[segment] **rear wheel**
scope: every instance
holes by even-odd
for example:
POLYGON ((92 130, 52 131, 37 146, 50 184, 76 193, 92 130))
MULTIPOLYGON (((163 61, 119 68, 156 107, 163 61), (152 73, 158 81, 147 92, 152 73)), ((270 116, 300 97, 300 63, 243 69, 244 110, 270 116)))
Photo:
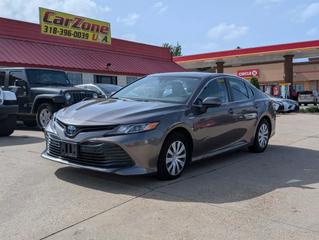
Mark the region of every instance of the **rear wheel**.
POLYGON ((8 118, 1 120, 0 121, 0 127, 1 125, 0 132, 0 136, 7 136, 11 135, 14 131, 16 127, 16 120, 17 120, 15 115, 10 115, 12 116, 8 116, 8 118))
POLYGON ((270 136, 270 126, 269 122, 265 119, 262 119, 259 124, 257 128, 255 135, 254 143, 253 144, 249 149, 251 152, 259 153, 265 151, 268 145, 269 140, 270 136))
POLYGON ((37 124, 39 128, 43 130, 48 124, 52 117, 55 110, 54 105, 50 103, 42 103, 39 107, 37 111, 36 118, 37 124))
POLYGON ((181 134, 177 133, 172 133, 166 140, 163 145, 158 161, 158 170, 157 175, 159 179, 164 180, 170 180, 178 178, 182 173, 190 160, 191 154, 190 149, 190 145, 185 136, 181 134))

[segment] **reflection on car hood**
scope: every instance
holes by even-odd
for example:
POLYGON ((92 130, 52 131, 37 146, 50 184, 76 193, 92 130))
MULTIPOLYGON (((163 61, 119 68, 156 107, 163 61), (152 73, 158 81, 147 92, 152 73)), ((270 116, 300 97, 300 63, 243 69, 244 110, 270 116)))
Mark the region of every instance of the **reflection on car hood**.
POLYGON ((63 109, 57 113, 57 118, 61 121, 67 124, 80 125, 100 125, 134 123, 143 122, 153 118, 159 117, 169 113, 176 112, 185 108, 185 105, 172 103, 156 102, 148 102, 128 100, 112 99, 102 100, 98 99, 96 100, 84 101, 63 109))

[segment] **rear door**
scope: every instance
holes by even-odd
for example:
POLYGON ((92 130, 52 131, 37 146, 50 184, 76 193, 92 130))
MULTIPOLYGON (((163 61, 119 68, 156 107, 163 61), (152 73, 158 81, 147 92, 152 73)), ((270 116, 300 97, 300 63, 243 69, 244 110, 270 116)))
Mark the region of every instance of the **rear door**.
POLYGON ((254 92, 250 88, 246 82, 242 79, 234 77, 227 77, 227 82, 230 90, 231 96, 231 100, 230 107, 232 114, 234 122, 234 128, 235 128, 234 132, 236 133, 234 141, 236 142, 239 141, 244 143, 246 142, 250 142, 251 138, 251 130, 254 129, 255 125, 257 121, 258 111, 258 104, 254 100, 254 92))
POLYGON ((196 99, 193 104, 196 109, 201 109, 203 100, 207 97, 218 97, 222 104, 221 106, 208 108, 206 111, 200 111, 199 114, 195 114, 193 123, 194 137, 194 144, 196 144, 193 155, 195 157, 211 153, 228 145, 231 144, 234 138, 234 122, 233 117, 231 112, 230 101, 230 96, 228 91, 226 82, 224 78, 219 78, 210 80, 196 99))

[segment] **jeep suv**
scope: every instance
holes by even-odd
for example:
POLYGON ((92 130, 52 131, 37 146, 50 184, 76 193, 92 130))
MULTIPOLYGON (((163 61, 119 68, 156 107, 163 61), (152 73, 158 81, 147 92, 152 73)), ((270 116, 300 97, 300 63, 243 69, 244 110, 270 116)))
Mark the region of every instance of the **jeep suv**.
POLYGON ((95 92, 73 87, 69 81, 65 72, 64 71, 38 68, 0 68, 0 85, 16 94, 18 105, 18 115, 17 113, 18 120, 22 120, 26 126, 38 126, 41 130, 48 124, 54 112, 66 106, 68 106, 86 99, 95 98, 99 97, 95 92))

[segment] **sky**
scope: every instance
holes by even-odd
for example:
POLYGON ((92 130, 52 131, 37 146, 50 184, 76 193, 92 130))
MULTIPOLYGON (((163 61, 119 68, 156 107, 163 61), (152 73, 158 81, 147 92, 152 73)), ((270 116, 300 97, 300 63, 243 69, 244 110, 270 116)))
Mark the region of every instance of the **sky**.
POLYGON ((39 19, 38 12, 38 6, 110 22, 112 31, 112 37, 156 45, 161 45, 165 42, 173 44, 179 42, 182 46, 183 55, 185 55, 234 49, 238 46, 242 48, 319 39, 319 1, 303 0, 225 0, 221 1, 213 0, 133 0, 53 0, 49 1, 43 0, 0 0, 0 16, 8 18, 38 23, 39 19))

